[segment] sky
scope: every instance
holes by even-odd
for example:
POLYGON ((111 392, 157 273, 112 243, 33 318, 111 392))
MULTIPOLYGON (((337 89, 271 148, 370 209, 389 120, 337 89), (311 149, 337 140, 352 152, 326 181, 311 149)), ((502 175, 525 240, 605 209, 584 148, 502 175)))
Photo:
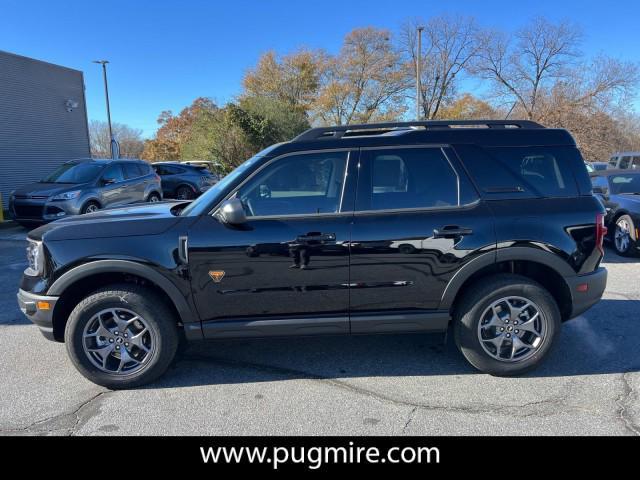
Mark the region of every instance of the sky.
MULTIPOLYGON (((345 35, 354 28, 370 26, 397 31, 404 21, 417 17, 425 19, 437 14, 461 14, 475 17, 481 25, 512 31, 539 14, 553 21, 568 20, 580 26, 585 36, 582 51, 587 55, 605 54, 640 63, 640 1, 546 0, 525 1, 479 0, 417 1, 341 0, 304 1, 265 0, 199 1, 83 0, 0 0, 0 49, 14 53, 81 70, 84 74, 89 119, 106 120, 106 114, 101 69, 91 61, 107 58, 112 120, 141 129, 146 137, 152 136, 157 127, 157 117, 162 110, 178 112, 199 96, 209 97, 222 104, 240 94, 243 74, 255 64, 262 53, 271 49, 281 53, 293 52, 300 47, 321 48, 333 53, 338 51, 345 35)), ((640 110, 640 101, 635 101, 636 110, 640 110)))

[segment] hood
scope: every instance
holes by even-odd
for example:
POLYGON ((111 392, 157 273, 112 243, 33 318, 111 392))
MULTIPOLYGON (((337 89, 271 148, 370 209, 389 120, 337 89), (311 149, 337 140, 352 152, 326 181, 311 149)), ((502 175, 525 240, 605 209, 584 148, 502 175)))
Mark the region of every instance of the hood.
POLYGON ((624 201, 635 203, 633 204, 640 203, 640 194, 635 194, 625 193, 623 194, 618 194, 618 196, 624 199, 626 200, 624 201))
POLYGON ((88 187, 90 184, 51 183, 43 182, 37 182, 26 185, 15 190, 14 195, 30 198, 31 197, 36 197, 47 198, 51 196, 56 195, 70 191, 77 190, 88 187))
POLYGON ((28 235, 31 239, 51 241, 79 239, 102 238, 158 234, 165 231, 185 217, 177 217, 170 211, 173 207, 186 203, 183 201, 149 203, 120 208, 101 210, 95 213, 67 217, 42 226, 31 231, 28 235))

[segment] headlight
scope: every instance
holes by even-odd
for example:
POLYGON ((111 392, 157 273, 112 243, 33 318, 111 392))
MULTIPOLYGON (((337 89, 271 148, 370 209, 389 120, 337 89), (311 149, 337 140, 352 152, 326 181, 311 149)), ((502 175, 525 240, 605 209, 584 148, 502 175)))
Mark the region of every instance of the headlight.
POLYGON ((53 200, 69 200, 77 198, 80 194, 81 192, 82 191, 79 190, 75 191, 71 191, 56 195, 51 199, 53 200))
POLYGON ((28 268, 25 273, 30 276, 37 276, 43 274, 43 250, 41 241, 35 241, 27 238, 28 244, 26 249, 28 264, 28 268))

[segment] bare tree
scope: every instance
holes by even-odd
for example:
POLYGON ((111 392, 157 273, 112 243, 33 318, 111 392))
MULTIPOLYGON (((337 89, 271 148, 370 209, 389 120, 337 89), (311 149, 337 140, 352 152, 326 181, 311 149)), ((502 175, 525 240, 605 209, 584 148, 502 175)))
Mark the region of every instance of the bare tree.
POLYGON ((579 55, 578 48, 581 38, 581 33, 577 28, 566 22, 554 24, 543 18, 536 18, 513 36, 501 32, 491 31, 484 32, 474 70, 480 77, 494 81, 497 95, 516 104, 530 120, 535 118, 539 99, 554 83, 567 77, 573 63, 579 55))
MULTIPOLYGON (((120 145, 120 156, 123 158, 139 158, 144 148, 144 141, 142 137, 142 130, 132 128, 123 124, 116 123, 112 124, 113 134, 120 145)), ((89 125, 89 129, 91 153, 94 158, 110 158, 110 141, 108 123, 96 120, 92 120, 89 125)))
POLYGON ((400 64, 400 54, 393 45, 390 32, 369 27, 355 30, 347 34, 342 48, 338 56, 327 59, 321 81, 321 88, 313 107, 314 117, 321 122, 340 125, 366 122, 399 119, 406 109, 402 91, 406 90, 405 77, 400 64))
POLYGON ((469 17, 453 16, 440 16, 431 18, 427 23, 417 19, 408 22, 401 28, 401 46, 406 59, 405 71, 408 76, 406 80, 408 85, 413 85, 415 79, 418 54, 417 49, 417 26, 423 26, 423 45, 420 57, 421 75, 421 108, 423 117, 427 119, 437 118, 442 106, 454 99, 458 82, 461 74, 478 53, 479 47, 479 30, 475 20, 469 17))

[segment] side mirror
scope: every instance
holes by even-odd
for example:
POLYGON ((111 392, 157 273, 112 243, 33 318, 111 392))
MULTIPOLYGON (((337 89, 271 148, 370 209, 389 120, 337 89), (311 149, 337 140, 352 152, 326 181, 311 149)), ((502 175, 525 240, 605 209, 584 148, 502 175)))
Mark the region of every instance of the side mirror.
POLYGON ((608 195, 608 189, 605 187, 598 186, 594 186, 593 189, 593 193, 595 194, 599 194, 604 196, 608 195))
POLYGON ((102 184, 105 185, 110 185, 115 183, 115 179, 111 178, 103 178, 102 180, 102 184))
POLYGON ((224 202, 219 209, 217 213, 218 218, 224 223, 232 225, 240 225, 247 222, 247 218, 241 201, 237 198, 233 198, 224 202))

